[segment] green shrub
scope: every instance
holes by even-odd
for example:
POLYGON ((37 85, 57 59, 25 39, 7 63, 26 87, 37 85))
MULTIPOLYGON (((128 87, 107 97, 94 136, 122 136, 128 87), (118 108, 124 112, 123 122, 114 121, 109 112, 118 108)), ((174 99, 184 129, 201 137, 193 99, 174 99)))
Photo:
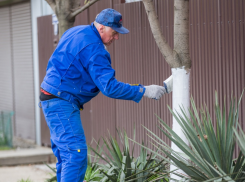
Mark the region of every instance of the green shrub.
POLYGON ((26 180, 22 179, 17 182, 34 182, 28 178, 26 180))
MULTIPOLYGON (((97 146, 104 155, 104 156, 96 150, 91 147, 91 150, 107 164, 99 164, 101 171, 105 176, 100 182, 109 182, 107 181, 116 182, 121 182, 128 181, 132 182, 155 181, 153 180, 162 181, 167 181, 166 176, 168 175, 165 169, 166 163, 157 159, 156 156, 151 154, 147 155, 147 151, 144 147, 141 147, 140 155, 136 158, 133 157, 134 151, 134 145, 131 152, 129 147, 129 141, 126 132, 122 133, 123 132, 117 130, 120 139, 123 145, 122 151, 119 146, 118 141, 109 134, 109 138, 103 138, 103 146, 101 147, 97 146), (109 155, 104 149, 104 145, 109 152, 109 155)), ((135 137, 135 130, 134 132, 134 139, 135 137)), ((144 146, 144 144, 142 141, 142 146, 144 146)))
MULTIPOLYGON (((100 173, 100 170, 98 164, 97 166, 98 160, 98 159, 95 155, 95 157, 91 155, 91 152, 89 147, 88 149, 88 163, 86 172, 84 180, 87 182, 101 181, 101 180, 104 176, 104 175, 100 173), (94 157, 94 161, 92 158, 92 157, 94 157), (91 161, 93 160, 93 162, 91 161)), ((97 150, 98 152, 98 149, 97 150)))
POLYGON ((240 130, 240 135, 238 132, 236 128, 234 126, 234 129, 233 129, 237 139, 238 144, 244 156, 245 156, 245 134, 242 129, 240 125, 238 125, 238 126, 240 130))
MULTIPOLYGON (((153 151, 152 152, 169 162, 175 165, 186 173, 188 177, 182 176, 185 179, 191 181, 217 181, 241 182, 245 180, 245 159, 244 155, 241 151, 237 159, 233 159, 234 150, 236 141, 234 136, 234 132, 236 133, 238 123, 240 99, 237 105, 236 100, 232 98, 228 113, 226 113, 226 108, 225 103, 222 111, 218 103, 217 94, 216 92, 215 97, 216 130, 215 128, 207 108, 200 111, 202 117, 200 117, 192 98, 191 100, 192 110, 189 109, 190 118, 188 117, 186 112, 182 108, 182 113, 174 113, 169 107, 169 109, 182 128, 183 131, 189 142, 189 146, 163 121, 159 118, 160 125, 158 126, 163 133, 183 151, 184 155, 171 150, 171 147, 166 144, 162 139, 146 128, 146 129, 153 137, 151 137, 153 141, 159 145, 158 149, 168 156, 171 160, 167 159, 153 151)), ((239 144, 244 153, 245 135, 240 135, 239 144)))

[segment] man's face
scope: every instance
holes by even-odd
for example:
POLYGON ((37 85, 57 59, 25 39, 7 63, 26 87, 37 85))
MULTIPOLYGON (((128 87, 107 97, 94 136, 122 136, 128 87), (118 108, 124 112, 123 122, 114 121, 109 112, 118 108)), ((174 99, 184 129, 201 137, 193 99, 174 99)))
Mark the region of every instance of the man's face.
POLYGON ((110 46, 111 44, 114 40, 118 40, 119 38, 119 33, 114 30, 110 27, 108 27, 104 26, 103 33, 101 34, 101 38, 103 42, 106 46, 110 46))

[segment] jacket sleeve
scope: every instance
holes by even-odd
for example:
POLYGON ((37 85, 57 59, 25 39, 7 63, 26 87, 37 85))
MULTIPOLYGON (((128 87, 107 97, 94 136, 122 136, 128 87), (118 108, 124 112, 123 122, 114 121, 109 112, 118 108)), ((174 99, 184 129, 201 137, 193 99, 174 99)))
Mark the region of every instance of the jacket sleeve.
POLYGON ((106 52, 108 51, 97 51, 90 59, 88 65, 88 72, 90 73, 91 77, 96 85, 100 90, 103 94, 111 98, 127 100, 132 100, 138 103, 141 99, 142 98, 145 91, 145 88, 142 86, 132 86, 129 84, 118 81, 115 77, 115 71, 111 66, 110 62, 109 53, 106 52))

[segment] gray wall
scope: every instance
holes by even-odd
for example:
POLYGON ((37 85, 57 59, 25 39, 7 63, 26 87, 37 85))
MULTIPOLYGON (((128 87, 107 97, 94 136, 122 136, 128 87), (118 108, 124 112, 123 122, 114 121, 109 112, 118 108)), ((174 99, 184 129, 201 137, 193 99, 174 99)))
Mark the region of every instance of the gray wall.
POLYGON ((0 18, 0 27, 1 25, 0 36, 5 37, 0 39, 1 43, 0 52, 1 56, 0 58, 1 72, 0 83, 1 81, 0 90, 1 91, 0 98, 0 110, 7 110, 14 111, 14 135, 27 139, 35 140, 35 134, 34 89, 33 69, 32 48, 31 16, 30 2, 26 2, 5 7, 1 7, 0 10, 1 15, 0 18))

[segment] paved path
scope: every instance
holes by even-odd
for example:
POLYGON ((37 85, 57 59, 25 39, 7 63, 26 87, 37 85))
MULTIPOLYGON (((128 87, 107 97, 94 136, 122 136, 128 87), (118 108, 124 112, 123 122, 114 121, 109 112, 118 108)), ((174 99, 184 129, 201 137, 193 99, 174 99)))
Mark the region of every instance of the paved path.
MULTIPOLYGON (((45 182, 47 178, 50 178, 54 173, 45 165, 29 165, 27 166, 18 166, 4 167, 0 167, 0 182, 17 182, 22 179, 26 180, 26 179, 30 178, 31 182, 45 182)), ((52 167, 56 166, 54 165, 56 164, 51 164, 52 167)))
POLYGON ((28 165, 29 164, 41 163, 46 162, 55 162, 56 160, 56 159, 52 152, 51 148, 43 147, 35 147, 37 148, 28 149, 10 150, 8 150, 0 151, 0 166, 20 165, 24 164, 28 165))

